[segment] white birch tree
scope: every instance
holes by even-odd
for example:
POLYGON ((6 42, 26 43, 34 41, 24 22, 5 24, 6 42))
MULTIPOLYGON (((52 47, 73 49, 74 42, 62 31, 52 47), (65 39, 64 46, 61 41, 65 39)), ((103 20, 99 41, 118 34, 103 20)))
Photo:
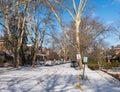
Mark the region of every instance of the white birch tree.
POLYGON ((64 27, 62 20, 58 14, 55 9, 55 6, 52 5, 52 2, 54 2, 60 6, 65 10, 68 12, 68 13, 72 18, 74 22, 75 28, 75 32, 76 42, 75 46, 76 50, 77 60, 79 64, 79 68, 82 69, 82 61, 80 49, 80 38, 79 40, 80 36, 79 38, 80 30, 79 31, 82 17, 83 11, 86 5, 88 0, 79 0, 78 8, 75 0, 71 0, 71 1, 73 5, 73 11, 72 11, 63 4, 58 0, 53 0, 50 2, 49 0, 45 0, 47 4, 50 8, 52 12, 53 12, 59 23, 61 27, 67 38, 70 42, 71 43, 73 43, 67 33, 64 27))

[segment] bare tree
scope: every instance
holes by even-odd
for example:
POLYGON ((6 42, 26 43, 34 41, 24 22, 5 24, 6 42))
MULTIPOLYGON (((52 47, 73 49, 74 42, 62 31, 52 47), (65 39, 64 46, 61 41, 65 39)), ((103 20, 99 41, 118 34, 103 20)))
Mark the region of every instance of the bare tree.
POLYGON ((32 53, 32 67, 35 67, 36 54, 38 53, 38 48, 41 52, 42 48, 42 47, 44 39, 46 32, 46 31, 49 27, 50 26, 51 26, 52 19, 52 15, 51 13, 46 6, 45 6, 43 1, 39 1, 39 0, 38 1, 34 0, 29 6, 29 11, 28 24, 29 28, 28 32, 28 36, 29 36, 33 44, 33 48, 34 46, 32 53), (45 14, 44 16, 42 15, 45 14), (32 7, 34 8, 31 8, 32 7), (47 12, 44 12, 45 11, 47 12))
POLYGON ((1 0, 0 3, 0 8, 1 18, 5 19, 4 20, 4 23, 0 23, 0 25, 2 25, 6 31, 7 32, 5 32, 8 38, 7 40, 10 41, 11 35, 10 29, 9 26, 9 9, 11 6, 10 7, 11 2, 9 0, 3 1, 5 0, 1 0))
POLYGON ((29 2, 29 0, 24 1, 20 0, 10 0, 12 1, 7 0, 5 1, 1 0, 1 4, 2 6, 0 7, 1 9, 1 11, 3 15, 5 20, 5 24, 3 24, 6 30, 5 34, 6 32, 6 35, 7 39, 6 39, 8 43, 8 46, 10 46, 12 51, 13 48, 14 47, 12 47, 14 43, 15 43, 14 52, 13 51, 14 57, 14 67, 18 67, 20 62, 19 61, 19 53, 22 42, 22 39, 25 32, 25 28, 26 18, 27 5, 29 2), (17 34, 17 38, 15 42, 14 42, 13 43, 11 31, 9 31, 13 29, 10 29, 10 24, 11 26, 10 21, 11 23, 10 19, 10 15, 11 17, 15 12, 16 14, 16 9, 17 11, 17 15, 14 17, 17 18, 17 28, 16 32, 17 34), (21 9, 21 8, 19 7, 24 6, 22 10, 21 9), (21 10, 23 14, 21 18, 21 10), (3 6, 5 5, 6 7, 3 6))
MULTIPOLYGON (((83 54, 88 52, 86 52, 94 41, 99 41, 97 40, 105 38, 105 34, 108 32, 106 28, 102 23, 95 19, 91 19, 91 18, 87 16, 83 18, 82 19, 80 27, 80 35, 79 33, 80 37, 80 40, 81 44, 80 45, 81 51, 81 55, 83 56, 86 54, 83 54)), ((70 37, 73 41, 74 43, 75 41, 75 37, 74 36, 75 32, 73 31, 75 27, 73 24, 75 23, 72 22, 69 26, 68 32, 70 37)))
POLYGON ((65 34, 68 40, 72 43, 73 43, 67 33, 64 27, 61 19, 56 11, 55 6, 52 5, 52 3, 53 1, 57 4, 59 5, 69 13, 75 23, 76 24, 74 24, 76 29, 75 30, 76 44, 75 43, 76 50, 77 60, 79 64, 79 67, 81 70, 82 66, 82 62, 80 50, 80 46, 79 33, 80 32, 79 29, 81 21, 83 11, 88 0, 79 0, 79 4, 77 8, 77 6, 75 0, 72 0, 73 7, 73 11, 72 11, 68 8, 62 4, 63 3, 58 0, 55 0, 51 1, 51 2, 47 0, 46 1, 47 5, 51 8, 51 10, 54 14, 61 26, 63 31, 65 34))
POLYGON ((54 42, 55 46, 54 47, 54 51, 55 49, 57 53, 58 51, 59 57, 60 57, 65 60, 64 61, 64 62, 69 59, 69 53, 70 51, 69 46, 69 42, 66 38, 64 34, 60 33, 62 34, 59 33, 59 37, 58 35, 53 35, 54 42))
MULTIPOLYGON (((118 20, 114 22, 116 23, 111 23, 107 25, 107 26, 109 30, 109 35, 113 36, 117 38, 116 40, 120 40, 120 25, 119 27, 120 23, 120 19, 117 19, 118 20)), ((119 18, 120 18, 120 12, 119 14, 119 18)))

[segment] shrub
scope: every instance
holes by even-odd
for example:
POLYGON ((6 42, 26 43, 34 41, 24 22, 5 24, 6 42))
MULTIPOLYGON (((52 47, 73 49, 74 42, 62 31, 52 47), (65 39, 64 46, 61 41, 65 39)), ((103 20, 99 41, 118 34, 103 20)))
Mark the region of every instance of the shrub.
MULTIPOLYGON (((111 63, 109 63, 105 61, 101 61, 100 64, 102 68, 107 69, 111 69, 113 67, 120 67, 120 62, 117 60, 112 61, 111 63)), ((88 61, 88 64, 87 64, 90 69, 95 70, 99 69, 98 63, 97 59, 96 61, 94 60, 90 61, 88 61)))
POLYGON ((116 60, 117 61, 111 62, 111 66, 114 67, 120 67, 120 62, 116 60))
POLYGON ((101 66, 106 69, 111 69, 113 67, 120 67, 120 62, 119 62, 116 60, 112 61, 111 63, 105 62, 101 62, 101 66))
POLYGON ((99 69, 98 62, 96 61, 88 61, 88 64, 87 64, 90 69, 94 70, 98 70, 99 69))
POLYGON ((99 68, 99 66, 95 64, 90 64, 92 65, 88 65, 89 68, 93 70, 98 70, 99 68))

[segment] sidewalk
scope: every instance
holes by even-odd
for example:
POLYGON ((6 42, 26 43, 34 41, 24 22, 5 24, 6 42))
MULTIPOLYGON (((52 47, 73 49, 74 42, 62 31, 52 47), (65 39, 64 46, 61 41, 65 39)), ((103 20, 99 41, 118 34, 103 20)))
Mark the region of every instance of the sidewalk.
POLYGON ((120 82, 114 79, 113 77, 109 76, 106 74, 99 71, 100 72, 91 70, 90 69, 86 67, 86 72, 85 70, 89 83, 91 84, 87 85, 88 87, 83 86, 84 88, 84 92, 120 92, 120 82), (113 81, 110 81, 111 80, 113 81))

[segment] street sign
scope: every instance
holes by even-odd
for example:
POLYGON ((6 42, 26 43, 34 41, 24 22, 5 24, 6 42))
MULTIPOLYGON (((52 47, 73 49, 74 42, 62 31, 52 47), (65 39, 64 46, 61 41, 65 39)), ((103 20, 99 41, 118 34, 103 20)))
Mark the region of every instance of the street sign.
POLYGON ((83 63, 87 63, 88 59, 88 57, 83 57, 83 63))
POLYGON ((80 54, 76 54, 76 58, 79 59, 81 59, 81 55, 80 54))
POLYGON ((82 79, 84 79, 85 73, 85 64, 87 63, 88 59, 88 57, 83 57, 84 68, 83 69, 83 74, 82 79))

